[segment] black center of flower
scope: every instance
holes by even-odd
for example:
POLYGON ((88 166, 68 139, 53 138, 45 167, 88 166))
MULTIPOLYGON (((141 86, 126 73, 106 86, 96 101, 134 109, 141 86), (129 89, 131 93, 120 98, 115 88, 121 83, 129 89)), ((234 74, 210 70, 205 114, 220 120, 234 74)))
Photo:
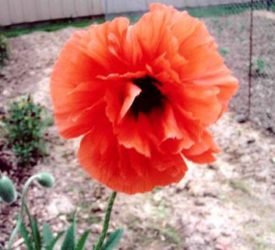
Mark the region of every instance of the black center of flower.
POLYGON ((150 113, 153 109, 162 107, 164 96, 161 92, 157 86, 161 84, 155 79, 149 76, 144 76, 146 77, 135 79, 134 78, 133 83, 138 86, 142 90, 140 94, 135 99, 131 107, 131 112, 136 116, 141 112, 146 113, 150 113))

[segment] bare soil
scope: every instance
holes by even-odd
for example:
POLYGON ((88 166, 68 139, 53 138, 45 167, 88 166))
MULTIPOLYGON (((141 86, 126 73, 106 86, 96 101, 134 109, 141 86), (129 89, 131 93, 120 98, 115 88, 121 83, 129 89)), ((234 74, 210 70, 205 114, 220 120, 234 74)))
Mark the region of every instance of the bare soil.
MULTIPOLYGON (((157 250, 187 249, 192 250, 256 250, 260 249, 271 250, 275 248, 275 136, 264 129, 268 126, 274 126, 274 117, 267 115, 267 108, 273 114, 275 110, 272 100, 275 90, 271 83, 274 79, 274 72, 269 69, 265 78, 260 77, 253 79, 253 98, 252 117, 258 124, 257 126, 249 122, 239 124, 240 116, 244 116, 247 109, 248 28, 248 13, 227 17, 206 19, 206 21, 212 32, 216 36, 221 48, 227 48, 226 61, 241 81, 241 89, 231 105, 234 112, 227 113, 212 129, 218 144, 224 149, 214 164, 199 166, 189 163, 188 175, 180 183, 145 194, 130 196, 119 194, 114 209, 111 228, 123 227, 125 232, 120 249, 157 250)), ((56 177, 56 186, 51 190, 43 190, 37 186, 33 186, 29 195, 29 202, 32 212, 38 216, 40 221, 45 221, 53 225, 54 230, 58 231, 68 225, 75 210, 78 209, 78 219, 79 231, 90 228, 92 233, 90 243, 97 236, 101 229, 101 221, 110 191, 88 177, 79 165, 75 156, 78 141, 63 141, 53 125, 47 132, 49 157, 30 170, 22 170, 14 165, 10 171, 13 176, 21 174, 21 180, 17 181, 19 190, 23 181, 31 174, 41 171, 49 171, 56 177)), ((61 47, 74 30, 70 28, 52 33, 39 32, 11 39, 12 54, 10 60, 0 73, 0 104, 4 106, 13 98, 25 93, 32 93, 36 100, 51 109, 48 92, 51 69, 61 47)), ((265 60, 274 66, 275 46, 270 39, 274 39, 275 33, 269 30, 274 27, 274 21, 261 17, 256 17, 256 23, 261 27, 255 35, 256 49, 265 60)), ((15 215, 18 208, 16 204, 11 208, 1 204, 0 211, 0 249, 7 238, 15 221, 15 215)), ((0 158, 12 163, 11 154, 2 149, 0 158)), ((17 249, 23 249, 19 238, 17 249)))
MULTIPOLYGON (((251 106, 249 119, 261 127, 275 133, 275 71, 275 24, 274 13, 266 11, 254 11, 253 33, 252 40, 253 46, 252 55, 252 71, 251 106), (262 69, 257 62, 262 61, 262 69)), ((249 59, 250 13, 247 12, 242 14, 223 17, 206 18, 206 23, 210 30, 217 40, 221 51, 224 51, 225 62, 229 66, 240 81, 240 89, 238 93, 231 104, 231 109, 239 114, 239 121, 248 116, 248 91, 249 59)))

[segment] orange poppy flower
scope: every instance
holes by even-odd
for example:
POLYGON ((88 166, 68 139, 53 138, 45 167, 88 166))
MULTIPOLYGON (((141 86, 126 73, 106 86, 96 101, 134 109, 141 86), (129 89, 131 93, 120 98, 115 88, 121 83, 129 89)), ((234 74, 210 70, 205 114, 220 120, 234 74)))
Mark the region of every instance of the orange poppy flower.
POLYGON ((87 29, 78 31, 72 36, 63 49, 54 68, 51 81, 51 92, 56 123, 62 136, 66 138, 82 137, 78 155, 81 164, 91 176, 112 189, 130 194, 149 191, 155 187, 177 182, 183 178, 187 169, 185 159, 198 163, 209 163, 215 159, 213 155, 219 151, 207 129, 212 124, 216 122, 226 110, 229 100, 238 90, 238 82, 224 64, 224 60, 218 53, 216 44, 203 22, 171 7, 160 4, 151 4, 149 12, 142 16, 136 24, 130 26, 128 18, 121 17, 105 23, 91 26, 87 29))

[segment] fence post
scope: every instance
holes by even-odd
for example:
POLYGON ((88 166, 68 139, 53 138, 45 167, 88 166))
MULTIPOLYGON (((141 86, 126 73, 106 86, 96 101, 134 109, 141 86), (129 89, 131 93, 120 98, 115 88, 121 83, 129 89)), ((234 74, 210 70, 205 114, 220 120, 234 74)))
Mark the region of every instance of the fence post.
POLYGON ((247 119, 249 119, 251 114, 251 106, 252 88, 252 67, 253 63, 252 60, 253 52, 253 37, 254 19, 254 0, 251 0, 250 5, 250 26, 249 33, 250 31, 249 38, 249 60, 248 79, 248 104, 247 119))

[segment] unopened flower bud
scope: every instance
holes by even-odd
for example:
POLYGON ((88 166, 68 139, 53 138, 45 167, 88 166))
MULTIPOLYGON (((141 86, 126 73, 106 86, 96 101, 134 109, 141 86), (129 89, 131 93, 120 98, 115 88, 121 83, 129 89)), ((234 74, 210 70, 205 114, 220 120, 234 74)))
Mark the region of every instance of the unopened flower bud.
POLYGON ((46 173, 42 173, 38 174, 37 178, 37 182, 42 186, 47 188, 51 188, 54 184, 54 178, 51 174, 44 172, 46 173))
POLYGON ((7 176, 4 176, 0 178, 0 196, 2 200, 3 201, 9 204, 13 203, 17 198, 17 193, 13 183, 7 176))

